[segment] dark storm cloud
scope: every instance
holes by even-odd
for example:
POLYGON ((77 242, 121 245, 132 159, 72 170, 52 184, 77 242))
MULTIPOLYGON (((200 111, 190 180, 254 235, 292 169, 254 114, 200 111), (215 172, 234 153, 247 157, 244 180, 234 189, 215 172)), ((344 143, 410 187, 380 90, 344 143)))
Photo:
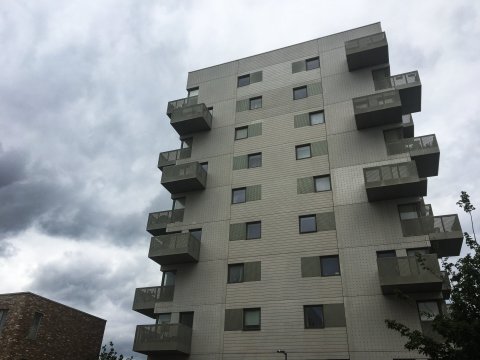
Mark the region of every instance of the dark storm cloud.
POLYGON ((24 178, 26 173, 25 168, 26 155, 19 151, 11 151, 7 152, 2 150, 2 146, 0 142, 0 188, 7 186, 24 178))

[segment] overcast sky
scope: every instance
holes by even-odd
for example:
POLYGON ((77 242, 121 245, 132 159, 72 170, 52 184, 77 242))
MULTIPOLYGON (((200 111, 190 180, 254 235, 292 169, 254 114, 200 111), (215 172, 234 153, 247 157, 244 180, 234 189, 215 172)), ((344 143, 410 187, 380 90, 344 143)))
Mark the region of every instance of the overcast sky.
MULTIPOLYGON (((416 135, 436 134, 441 148, 440 176, 429 180, 427 203, 431 203, 436 215, 460 212, 455 205, 460 190, 467 190, 480 208, 478 137, 480 133, 480 0, 392 1, 210 1, 126 0, 12 1, 2 0, 0 7, 0 292, 32 291, 108 320, 104 341, 113 340, 121 353, 131 354, 135 325, 151 323, 151 319, 131 311, 134 288, 160 284, 159 266, 147 258, 149 239, 145 229, 148 212, 170 208, 169 194, 159 184, 161 174, 156 167, 158 152, 176 149, 180 143, 165 114, 167 101, 186 96, 186 72, 380 21, 388 37, 392 75, 419 69, 422 86, 422 112, 414 115, 416 135)), ((471 231, 466 217, 462 216, 463 229, 471 231)))

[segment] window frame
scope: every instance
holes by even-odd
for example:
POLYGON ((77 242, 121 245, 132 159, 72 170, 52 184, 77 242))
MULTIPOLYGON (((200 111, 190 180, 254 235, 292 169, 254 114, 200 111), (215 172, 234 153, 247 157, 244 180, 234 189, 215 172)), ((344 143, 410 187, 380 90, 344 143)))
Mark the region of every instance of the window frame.
POLYGON ((44 314, 40 312, 36 311, 35 311, 31 326, 30 327, 26 338, 30 340, 36 340, 38 336, 38 334, 42 321, 43 317, 44 319, 44 314))
POLYGON ((254 110, 259 109, 263 107, 263 101, 262 96, 259 96, 255 97, 249 98, 249 110, 254 110), (259 106, 251 106, 253 105, 258 101, 259 99, 259 106))
POLYGON ((261 330, 261 308, 244 308, 243 311, 243 321, 242 319, 243 325, 243 331, 257 331, 261 330), (258 325, 246 325, 246 321, 245 320, 247 311, 248 312, 250 311, 258 311, 258 325))
POLYGON ((189 229, 188 231, 191 235, 192 236, 196 239, 200 241, 201 241, 202 235, 202 228, 196 228, 192 229, 189 229), (198 233, 201 235, 198 237, 196 235, 192 235, 195 234, 198 233))
POLYGON ((435 299, 431 300, 423 300, 417 301, 417 310, 420 322, 429 322, 433 321, 436 316, 442 314, 442 308, 439 303, 438 299, 435 299), (434 316, 430 318, 424 319, 422 319, 422 315, 419 306, 420 303, 435 303, 437 307, 438 313, 437 315, 433 314, 434 316))
POLYGON ((187 98, 191 98, 192 97, 198 96, 199 91, 199 87, 192 87, 194 88, 187 89, 188 95, 187 93, 187 98), (192 94, 193 92, 193 96, 192 94))
POLYGON ((0 336, 2 332, 2 331, 5 326, 9 310, 10 309, 0 309, 0 336))
POLYGON ((252 168, 262 167, 262 153, 260 152, 258 153, 248 154, 247 157, 247 165, 249 169, 252 168), (257 166, 251 166, 251 164, 250 162, 253 157, 259 157, 259 165, 257 166))
POLYGON ((262 231, 261 233, 261 221, 251 221, 253 222, 248 222, 245 224, 246 230, 246 240, 250 240, 259 239, 261 238, 262 231), (257 237, 249 237, 249 225, 259 225, 259 236, 257 237))
POLYGON ((307 159, 312 157, 311 146, 311 144, 304 144, 300 145, 297 145, 295 146, 295 150, 296 160, 300 160, 307 159), (299 158, 298 153, 299 149, 304 148, 308 147, 309 156, 299 158))
POLYGON ((170 312, 166 313, 159 313, 157 314, 156 323, 158 325, 166 324, 170 324, 171 322, 171 317, 172 313, 170 312), (163 322, 160 322, 160 316, 162 315, 169 316, 168 323, 167 321, 163 322))
POLYGON ((201 162, 200 165, 204 171, 208 173, 208 162, 201 162))
POLYGON ((320 256, 320 271, 321 277, 341 276, 341 270, 340 266, 339 255, 329 255, 325 256, 320 256), (338 270, 338 272, 337 273, 329 274, 325 274, 324 271, 323 260, 328 259, 333 259, 333 258, 337 260, 338 270))
POLYGON ((311 112, 309 114, 309 122, 310 126, 314 126, 318 125, 325 124, 325 115, 323 110, 319 111, 311 112), (312 123, 312 116, 316 115, 318 114, 322 114, 323 121, 318 123, 312 123))
POLYGON ((245 74, 247 75, 238 76, 237 81, 237 88, 247 86, 251 84, 250 74, 245 74), (242 84, 240 84, 241 80, 245 80, 243 79, 248 79, 248 83, 242 84))
POLYGON ((232 264, 228 264, 227 279, 227 284, 232 284, 241 283, 245 282, 245 268, 244 263, 234 263, 232 264), (231 272, 233 268, 236 268, 241 269, 241 272, 239 281, 231 281, 231 272))
POLYGON ((299 233, 302 234, 314 233, 318 231, 317 228, 317 223, 316 214, 311 214, 307 215, 303 215, 299 216, 299 233), (304 218, 313 218, 314 220, 315 229, 313 230, 306 231, 302 231, 302 219, 306 219, 304 218))
POLYGON ((303 306, 304 318, 304 328, 307 329, 321 329, 325 328, 325 321, 324 306, 322 305, 305 305, 303 306), (320 308, 322 317, 321 319, 322 321, 322 325, 320 326, 309 326, 307 320, 307 309, 311 309, 309 308, 320 308))
POLYGON ((245 126, 241 127, 235 128, 235 136, 234 140, 240 140, 248 138, 248 126, 245 126), (245 136, 243 137, 239 137, 238 135, 240 131, 242 131, 245 130, 245 136))
POLYGON ((161 285, 162 287, 169 286, 175 286, 176 278, 176 270, 167 270, 162 272, 162 276, 161 285), (167 284, 167 282, 172 276, 173 278, 173 284, 167 284), (169 279, 168 274, 172 274, 172 275, 169 279))
POLYGON ((377 251, 376 253, 376 257, 379 258, 392 258, 397 257, 396 250, 383 250, 381 251, 377 251), (394 256, 389 256, 392 254, 394 256))
POLYGON ((193 328, 194 316, 194 311, 185 311, 183 312, 179 312, 179 323, 189 327, 192 328, 193 328), (182 315, 184 316, 191 315, 191 324, 187 324, 184 322, 182 322, 182 315))
POLYGON ((330 174, 326 175, 324 175, 316 176, 314 178, 314 184, 315 192, 319 192, 332 191, 332 187, 330 174), (320 179, 328 179, 329 188, 325 190, 319 190, 317 186, 317 180, 320 179))
MULTIPOLYGON (((293 89, 293 100, 298 100, 303 99, 308 97, 308 90, 306 85, 294 88, 293 89), (302 91, 304 90, 304 92, 305 96, 299 97, 297 97, 297 93, 298 91, 302 91)), ((303 92, 301 93, 303 96, 303 92)))
MULTIPOLYGON (((409 220, 418 219, 421 217, 420 204, 418 203, 406 203, 404 204, 398 204, 397 207, 399 215, 400 220, 402 221, 409 220), (415 211, 417 216, 415 217, 406 218, 402 218, 402 213, 405 214, 409 213, 408 212, 402 212, 401 209, 403 207, 408 207, 406 206, 411 206, 415 207, 415 211)), ((409 212, 413 215, 413 211, 409 212)))
POLYGON ((232 189, 232 198, 231 203, 234 204, 239 204, 247 202, 246 195, 246 187, 242 187, 240 188, 236 188, 232 189), (238 191, 243 191, 243 201, 238 201, 236 202, 234 201, 235 197, 235 192, 237 192, 238 191))
POLYGON ((311 58, 305 60, 305 67, 306 71, 310 71, 315 69, 320 68, 320 61, 319 56, 311 58), (308 64, 312 62, 315 61, 318 65, 314 67, 310 68, 309 68, 308 64))

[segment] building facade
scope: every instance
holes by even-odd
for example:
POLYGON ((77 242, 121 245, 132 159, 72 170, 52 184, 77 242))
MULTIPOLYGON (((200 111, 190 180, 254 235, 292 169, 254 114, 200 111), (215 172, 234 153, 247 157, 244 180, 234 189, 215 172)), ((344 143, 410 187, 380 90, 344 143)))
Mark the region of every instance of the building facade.
POLYGON ((29 292, 22 293, 0 294, 0 360, 54 360, 58 359, 81 360, 97 360, 100 349, 106 322, 107 321, 29 292))
POLYGON ((421 110, 421 82, 417 71, 391 76, 387 39, 378 22, 370 25, 189 73, 186 98, 169 102, 167 111, 172 127, 180 136, 181 148, 160 154, 158 166, 162 172, 161 183, 172 195, 172 208, 149 214, 147 229, 152 235, 148 257, 161 265, 163 276, 160 286, 136 289, 133 309, 151 317, 150 324, 137 326, 133 349, 154 359, 186 358, 203 360, 282 359, 284 350, 290 359, 354 359, 362 360, 421 359, 420 355, 405 351, 403 338, 385 327, 384 319, 396 319, 413 328, 431 333, 429 317, 424 314, 443 311, 450 284, 440 271, 438 257, 460 254, 462 233, 457 215, 434 216, 432 207, 423 200, 427 193, 427 177, 438 175, 439 149, 435 135, 415 136, 412 114, 421 110), (409 296, 407 300, 398 297, 399 292, 409 296))

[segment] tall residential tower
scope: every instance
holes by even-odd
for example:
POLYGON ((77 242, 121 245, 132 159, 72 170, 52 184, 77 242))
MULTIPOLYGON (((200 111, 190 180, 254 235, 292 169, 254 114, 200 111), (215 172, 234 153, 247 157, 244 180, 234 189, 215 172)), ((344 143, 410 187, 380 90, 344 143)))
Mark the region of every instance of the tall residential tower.
POLYGON ((384 319, 397 319, 411 327, 431 332, 430 321, 422 311, 442 312, 449 293, 449 282, 443 276, 438 263, 438 257, 459 254, 462 243, 462 233, 457 215, 434 216, 431 206, 424 203, 423 196, 427 195, 427 178, 438 174, 439 149, 435 135, 415 135, 412 114, 421 110, 421 83, 417 70, 391 76, 387 39, 378 23, 188 73, 188 97, 167 103, 167 114, 181 141, 181 148, 160 154, 158 166, 162 172, 161 183, 172 195, 173 207, 149 215, 147 229, 152 236, 148 257, 160 265, 163 275, 160 286, 136 289, 133 309, 150 317, 149 325, 138 325, 133 350, 149 355, 149 359, 247 360, 262 359, 283 360, 282 349, 293 359, 333 359, 384 360, 422 358, 403 349, 404 340, 397 333, 386 328, 384 319), (406 293, 411 300, 402 300, 397 294, 406 293))

